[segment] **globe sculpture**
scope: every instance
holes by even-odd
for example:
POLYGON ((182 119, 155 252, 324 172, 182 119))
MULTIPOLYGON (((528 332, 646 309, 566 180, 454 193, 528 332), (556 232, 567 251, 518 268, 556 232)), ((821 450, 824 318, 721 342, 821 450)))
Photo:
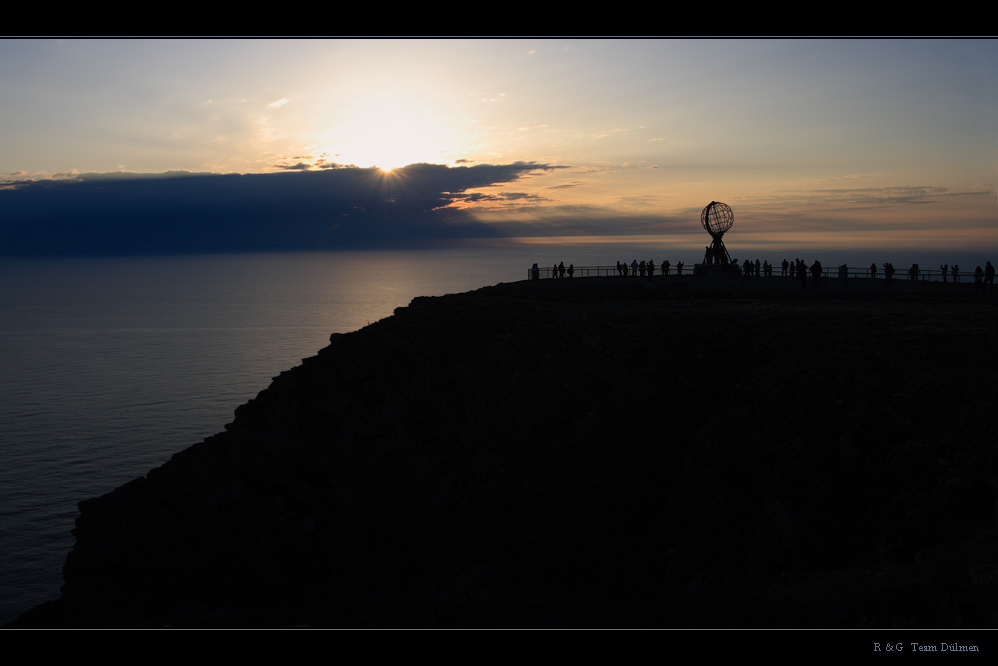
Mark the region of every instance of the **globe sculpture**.
POLYGON ((719 264, 726 265, 731 263, 731 258, 722 241, 723 234, 733 226, 733 212, 729 206, 720 202, 713 201, 703 209, 701 216, 701 223, 704 229, 710 234, 713 239, 711 245, 707 247, 704 264, 719 264))

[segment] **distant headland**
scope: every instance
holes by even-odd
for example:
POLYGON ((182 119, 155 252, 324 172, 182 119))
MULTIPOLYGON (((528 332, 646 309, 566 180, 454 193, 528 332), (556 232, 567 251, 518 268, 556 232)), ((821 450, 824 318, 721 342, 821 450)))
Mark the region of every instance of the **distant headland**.
POLYGON ((63 596, 22 614, 10 627, 989 627, 998 623, 998 530, 993 367, 998 367, 994 294, 907 282, 862 289, 829 277, 827 288, 805 289, 781 279, 717 279, 658 275, 652 278, 530 279, 437 298, 420 298, 376 324, 339 336, 239 409, 225 431, 174 455, 168 463, 102 497, 81 502, 74 548, 65 562, 63 596))

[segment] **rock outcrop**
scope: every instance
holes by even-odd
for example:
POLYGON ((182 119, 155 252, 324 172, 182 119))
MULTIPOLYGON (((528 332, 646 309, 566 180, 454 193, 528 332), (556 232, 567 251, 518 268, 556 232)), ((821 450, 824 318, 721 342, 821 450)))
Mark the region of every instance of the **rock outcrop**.
POLYGON ((102 497, 81 502, 74 549, 65 563, 63 596, 22 615, 13 626, 312 626, 375 627, 724 626, 993 626, 998 623, 996 507, 998 483, 991 369, 996 367, 994 304, 851 300, 803 295, 744 299, 729 288, 592 279, 508 284, 441 298, 422 298, 354 334, 333 335, 330 344, 238 409, 226 431, 173 456, 168 463, 102 497))

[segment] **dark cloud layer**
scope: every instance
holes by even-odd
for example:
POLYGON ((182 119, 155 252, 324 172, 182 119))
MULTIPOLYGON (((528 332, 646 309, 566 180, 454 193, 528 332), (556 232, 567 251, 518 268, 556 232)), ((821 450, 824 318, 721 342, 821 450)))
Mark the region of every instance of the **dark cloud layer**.
POLYGON ((449 168, 443 165, 415 164, 386 173, 379 170, 346 167, 264 174, 84 174, 71 179, 9 182, 0 192, 0 255, 176 253, 185 252, 271 251, 392 247, 410 247, 415 243, 433 244, 463 238, 495 237, 501 233, 494 227, 474 220, 467 213, 447 208, 450 204, 467 198, 466 190, 516 181, 526 173, 561 168, 544 164, 522 163, 449 168))

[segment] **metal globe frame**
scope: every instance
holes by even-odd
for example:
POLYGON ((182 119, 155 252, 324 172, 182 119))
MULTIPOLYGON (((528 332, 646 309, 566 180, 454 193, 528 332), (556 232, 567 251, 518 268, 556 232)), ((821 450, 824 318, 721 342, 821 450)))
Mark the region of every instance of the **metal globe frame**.
POLYGON ((722 202, 713 201, 701 211, 701 223, 703 227, 712 237, 712 244, 707 247, 704 260, 704 264, 719 264, 726 265, 731 263, 731 258, 722 241, 723 234, 732 228, 734 217, 731 208, 722 202))

